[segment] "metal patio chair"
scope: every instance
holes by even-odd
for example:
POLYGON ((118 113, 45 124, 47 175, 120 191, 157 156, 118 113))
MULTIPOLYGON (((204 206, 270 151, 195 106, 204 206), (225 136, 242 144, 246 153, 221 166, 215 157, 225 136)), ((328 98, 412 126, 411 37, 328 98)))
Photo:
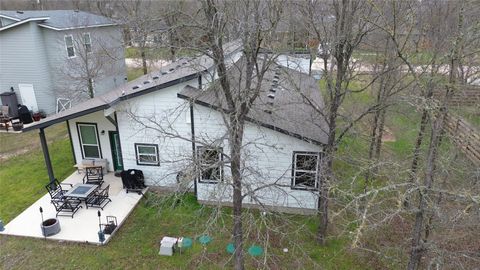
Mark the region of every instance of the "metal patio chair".
POLYGON ((81 201, 77 199, 70 199, 66 198, 62 201, 54 200, 51 201, 55 208, 57 213, 56 216, 70 216, 73 218, 74 214, 81 208, 82 208, 81 203, 81 201))
POLYGON ((91 196, 89 196, 86 200, 86 204, 87 208, 90 207, 94 207, 103 209, 111 200, 109 197, 109 189, 110 185, 108 185, 103 189, 98 190, 91 196))
POLYGON ((48 184, 45 187, 50 195, 52 200, 61 201, 63 202, 65 193, 68 192, 68 189, 66 189, 62 188, 62 185, 67 185, 71 187, 74 185, 67 183, 61 183, 56 179, 55 179, 48 184))
POLYGON ((85 173, 86 173, 83 179, 83 183, 86 184, 95 184, 101 186, 103 183, 103 170, 102 166, 96 166, 94 167, 86 167, 85 169, 85 173))

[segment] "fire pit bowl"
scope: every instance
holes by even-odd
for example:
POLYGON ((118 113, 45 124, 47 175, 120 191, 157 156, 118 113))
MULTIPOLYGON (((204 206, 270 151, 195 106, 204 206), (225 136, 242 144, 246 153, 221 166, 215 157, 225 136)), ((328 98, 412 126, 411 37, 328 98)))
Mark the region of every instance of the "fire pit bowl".
POLYGON ((49 236, 54 235, 60 232, 61 229, 60 226, 59 220, 56 218, 52 218, 46 220, 41 223, 42 234, 46 237, 49 236))

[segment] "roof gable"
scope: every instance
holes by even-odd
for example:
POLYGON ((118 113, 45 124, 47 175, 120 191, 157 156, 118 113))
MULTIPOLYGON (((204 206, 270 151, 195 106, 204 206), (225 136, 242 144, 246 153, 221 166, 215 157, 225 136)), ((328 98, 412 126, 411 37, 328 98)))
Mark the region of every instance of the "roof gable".
POLYGON ((83 11, 67 10, 62 10, 22 11, 0 10, 0 16, 9 19, 17 21, 17 22, 41 18, 46 18, 39 26, 55 30, 62 30, 93 27, 112 26, 118 24, 110 19, 105 17, 83 11))

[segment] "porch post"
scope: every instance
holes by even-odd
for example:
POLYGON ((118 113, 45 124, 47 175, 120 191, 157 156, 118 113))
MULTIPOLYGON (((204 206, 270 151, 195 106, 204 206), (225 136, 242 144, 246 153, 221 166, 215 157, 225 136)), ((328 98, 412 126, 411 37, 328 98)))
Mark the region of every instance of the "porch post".
POLYGON ((40 128, 39 131, 41 145, 44 157, 45 163, 50 181, 52 181, 55 179, 52 167, 47 143, 44 131, 44 128, 40 128))

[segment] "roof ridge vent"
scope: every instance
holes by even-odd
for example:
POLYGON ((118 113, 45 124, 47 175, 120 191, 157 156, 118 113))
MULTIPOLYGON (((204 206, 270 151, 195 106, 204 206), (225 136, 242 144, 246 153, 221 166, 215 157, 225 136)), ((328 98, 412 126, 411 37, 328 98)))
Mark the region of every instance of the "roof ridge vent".
POLYGON ((275 97, 275 94, 274 93, 270 93, 269 95, 268 93, 268 97, 272 99, 276 98, 275 97))
POLYGON ((165 75, 169 73, 165 71, 161 71, 161 75, 165 75))
POLYGON ((150 80, 147 80, 142 83, 144 84, 149 84, 150 82, 150 80))
POLYGON ((134 90, 139 89, 141 86, 142 85, 136 85, 131 88, 134 90))
POLYGON ((24 14, 24 11, 18 10, 15 12, 19 14, 24 14))
POLYGON ((155 80, 159 79, 159 76, 155 76, 151 79, 155 80))

